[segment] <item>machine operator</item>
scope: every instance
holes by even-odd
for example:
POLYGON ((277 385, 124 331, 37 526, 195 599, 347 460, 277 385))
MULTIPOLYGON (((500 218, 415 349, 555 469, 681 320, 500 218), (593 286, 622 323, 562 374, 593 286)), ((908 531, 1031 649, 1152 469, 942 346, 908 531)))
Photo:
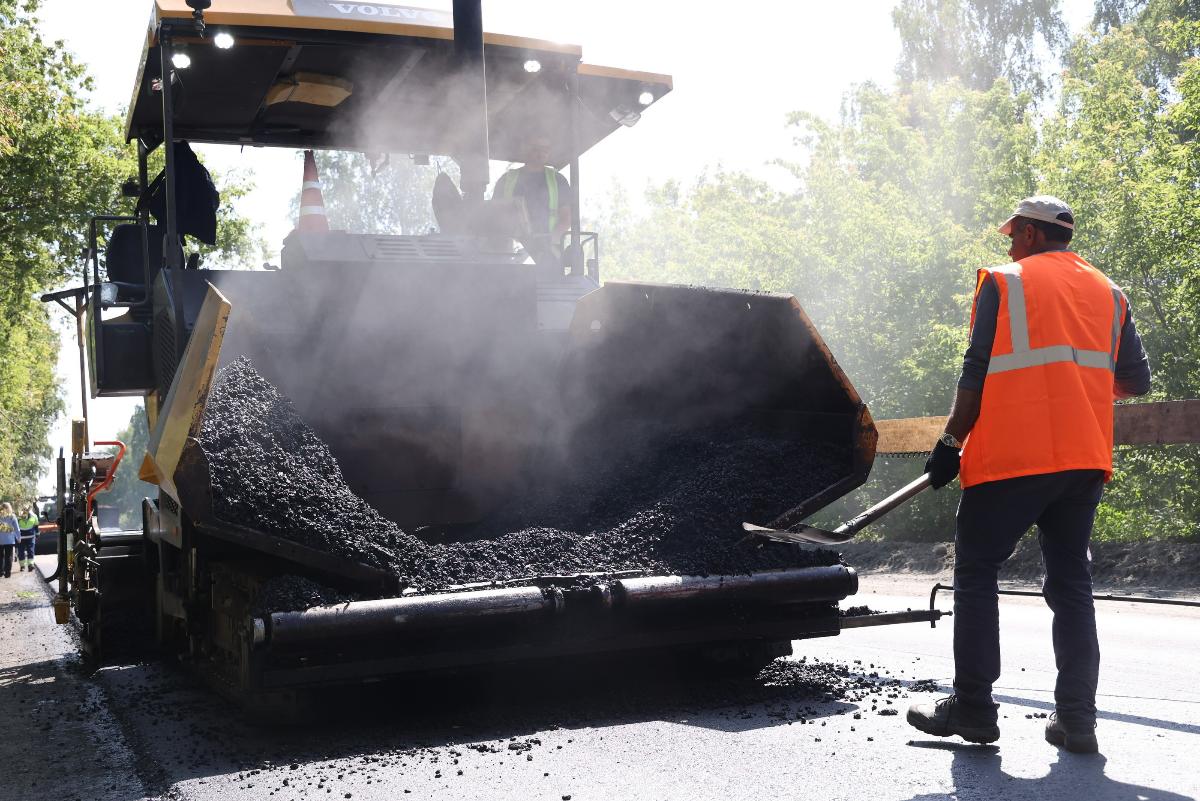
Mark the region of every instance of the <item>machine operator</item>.
POLYGON ((1091 581, 1089 540, 1104 485, 1112 476, 1113 400, 1148 393, 1151 372, 1125 294, 1103 274, 1069 248, 1076 220, 1069 206, 1053 196, 1025 198, 999 230, 1011 238, 1011 264, 978 271, 969 345, 948 424, 925 467, 937 489, 961 474, 962 494, 957 514, 954 580, 954 694, 932 704, 912 705, 907 722, 925 733, 988 744, 999 738, 997 707, 992 698, 992 685, 1000 676, 997 574, 1025 532, 1036 523, 1045 567, 1044 596, 1053 613, 1052 639, 1058 669, 1054 708, 1045 730, 1046 741, 1076 753, 1098 751, 1095 729, 1099 652, 1091 581))
POLYGON ((519 197, 524 203, 530 226, 530 237, 521 241, 525 248, 539 265, 560 265, 562 257, 562 241, 571 224, 570 185, 566 178, 552 166, 548 166, 551 150, 551 138, 542 134, 536 134, 527 140, 524 155, 525 162, 522 166, 508 170, 496 181, 492 195, 492 200, 507 200, 519 197))

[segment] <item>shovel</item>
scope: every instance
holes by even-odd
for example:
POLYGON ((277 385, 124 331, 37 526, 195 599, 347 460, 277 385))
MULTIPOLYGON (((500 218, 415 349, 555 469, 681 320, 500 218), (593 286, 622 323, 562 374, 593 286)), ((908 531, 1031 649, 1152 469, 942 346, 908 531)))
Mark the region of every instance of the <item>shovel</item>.
POLYGON ((750 534, 772 540, 793 543, 838 544, 848 541, 868 525, 930 487, 930 474, 924 474, 883 500, 831 531, 803 524, 798 524, 786 529, 776 529, 743 522, 743 529, 750 534))

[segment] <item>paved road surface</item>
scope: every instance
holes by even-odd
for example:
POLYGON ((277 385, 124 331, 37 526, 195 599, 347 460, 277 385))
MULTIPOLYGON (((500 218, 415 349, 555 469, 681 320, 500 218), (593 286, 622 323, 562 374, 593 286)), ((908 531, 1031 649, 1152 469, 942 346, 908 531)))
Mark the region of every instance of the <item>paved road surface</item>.
POLYGON ((0 801, 29 801, 33 799, 121 801, 146 795, 120 722, 113 713, 103 683, 87 679, 77 670, 76 646, 66 627, 57 627, 38 574, 16 572, 8 579, 0 579, 0 801))
MULTIPOLYGON (((999 687, 1002 735, 998 746, 975 746, 927 737, 907 728, 902 714, 908 703, 938 695, 909 689, 912 680, 934 679, 944 687, 951 675, 949 626, 908 625, 851 631, 837 638, 797 642, 797 656, 846 664, 847 680, 880 687, 840 700, 807 699, 799 689, 742 689, 639 678, 607 682, 541 673, 531 681, 419 687, 416 699, 381 693, 363 698, 327 697, 334 718, 271 729, 252 724, 192 681, 187 672, 157 664, 107 668, 92 680, 79 676, 65 628, 53 626, 49 607, 28 573, 0 583, 0 798, 106 799, 167 798, 183 801, 436 798, 589 799, 757 799, 770 798, 906 800, 1067 799, 1176 801, 1200 796, 1200 609, 1101 604, 1100 626, 1104 659, 1100 697, 1102 757, 1062 754, 1042 740, 1043 715, 1052 709, 1053 668, 1047 612, 1039 599, 1004 599, 1001 617, 1006 661, 999 687)), ((923 605, 929 579, 865 576, 859 599, 880 611, 923 605)))

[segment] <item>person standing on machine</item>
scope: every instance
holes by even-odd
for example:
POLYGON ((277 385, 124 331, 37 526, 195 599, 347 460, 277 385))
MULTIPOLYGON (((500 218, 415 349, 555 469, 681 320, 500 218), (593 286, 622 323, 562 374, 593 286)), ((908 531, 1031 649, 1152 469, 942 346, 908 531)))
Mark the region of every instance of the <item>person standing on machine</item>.
POLYGON ((934 489, 945 485, 961 472, 962 494, 957 514, 954 580, 954 696, 909 708, 907 722, 925 733, 987 744, 999 738, 998 717, 991 690, 1000 673, 997 573, 1028 529, 1036 523, 1045 567, 1043 594, 1053 613, 1052 637, 1058 670, 1055 707, 1044 732, 1047 741, 1073 752, 1097 752, 1095 729, 1099 652, 1091 578, 1089 545, 1096 509, 1112 472, 1113 400, 1149 392, 1150 368, 1123 291, 1070 248, 1075 219, 1070 207, 1055 197, 1037 196, 1024 199, 999 231, 1011 238, 1011 264, 978 271, 970 339, 950 418, 925 467, 934 489))
POLYGON ((525 162, 522 166, 508 170, 496 181, 492 195, 493 200, 520 198, 524 203, 530 226, 530 236, 521 243, 539 265, 561 265, 563 238, 571 227, 570 183, 555 167, 549 165, 552 147, 550 138, 543 134, 535 134, 527 140, 524 154, 525 162))

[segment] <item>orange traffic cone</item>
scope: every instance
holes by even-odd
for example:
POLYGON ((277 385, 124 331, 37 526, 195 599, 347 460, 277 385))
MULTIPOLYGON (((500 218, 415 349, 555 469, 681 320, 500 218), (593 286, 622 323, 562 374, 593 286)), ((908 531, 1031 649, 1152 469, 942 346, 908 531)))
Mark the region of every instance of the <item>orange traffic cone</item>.
POLYGON ((329 227, 321 187, 316 168, 313 150, 305 150, 302 189, 297 227, 297 231, 312 232, 329 232, 329 227))

